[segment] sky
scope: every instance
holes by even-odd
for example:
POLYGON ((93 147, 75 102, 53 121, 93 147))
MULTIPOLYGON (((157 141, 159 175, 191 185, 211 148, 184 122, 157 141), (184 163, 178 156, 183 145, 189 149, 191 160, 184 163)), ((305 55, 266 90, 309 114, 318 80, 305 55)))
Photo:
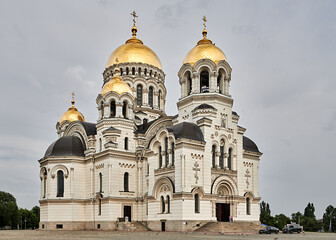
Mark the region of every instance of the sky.
POLYGON ((70 105, 72 90, 76 93, 76 106, 89 122, 97 122, 98 113, 95 101, 103 83, 102 73, 109 55, 131 36, 132 18, 130 14, 134 9, 137 13, 138 37, 160 57, 166 77, 167 98, 166 109, 167 115, 175 115, 177 111, 176 103, 180 95, 177 73, 182 65, 185 56, 201 37, 203 15, 207 17, 208 37, 224 52, 233 71, 230 86, 230 93, 234 100, 234 109, 240 116, 239 125, 247 128, 245 135, 254 140, 263 154, 260 161, 259 174, 259 190, 262 200, 270 204, 272 215, 283 213, 287 215, 298 211, 303 212, 308 202, 314 203, 317 218, 321 218, 328 205, 336 206, 335 176, 336 162, 335 140, 336 132, 336 79, 335 75, 336 51, 336 1, 281 0, 239 1, 191 1, 136 1, 82 0, 36 1, 1 0, 0 6, 0 190, 12 193, 16 198, 19 206, 30 209, 38 203, 40 192, 39 167, 38 160, 43 157, 48 146, 57 139, 56 124, 70 105))

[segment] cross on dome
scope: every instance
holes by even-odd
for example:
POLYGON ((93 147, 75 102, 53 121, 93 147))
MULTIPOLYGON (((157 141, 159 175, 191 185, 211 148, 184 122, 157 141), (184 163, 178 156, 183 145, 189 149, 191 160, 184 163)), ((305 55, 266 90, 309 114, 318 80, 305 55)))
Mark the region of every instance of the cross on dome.
POLYGON ((135 28, 136 19, 135 18, 139 16, 137 16, 135 11, 134 10, 131 14, 133 17, 133 25, 135 28))

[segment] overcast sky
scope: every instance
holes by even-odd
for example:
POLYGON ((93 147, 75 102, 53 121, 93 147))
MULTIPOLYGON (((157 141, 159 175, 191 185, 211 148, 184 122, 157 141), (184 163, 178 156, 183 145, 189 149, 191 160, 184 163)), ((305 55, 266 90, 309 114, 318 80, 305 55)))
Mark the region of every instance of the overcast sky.
POLYGON ((85 1, 81 0, 47 1, 31 1, 1 0, 0 8, 0 190, 12 193, 17 199, 19 207, 30 208, 38 204, 40 193, 39 166, 38 161, 44 154, 46 149, 57 137, 55 126, 57 122, 70 105, 72 91, 76 91, 76 106, 89 122, 96 122, 98 115, 95 100, 100 91, 103 81, 102 74, 107 60, 112 51, 126 41, 131 35, 132 20, 130 14, 134 9, 137 13, 138 37, 159 56, 166 74, 166 86, 168 91, 166 113, 174 116, 177 112, 176 103, 180 95, 177 73, 187 53, 201 37, 203 15, 207 15, 208 37, 224 51, 233 70, 230 92, 234 100, 234 109, 240 116, 239 124, 247 129, 245 135, 254 140, 262 153, 259 171, 260 196, 271 205, 272 214, 284 213, 288 215, 297 211, 303 211, 308 202, 314 202, 317 217, 321 218, 326 207, 331 204, 336 206, 335 170, 336 166, 335 136, 336 132, 336 79, 335 75, 336 51, 336 1, 268 1, 190 1, 85 1))

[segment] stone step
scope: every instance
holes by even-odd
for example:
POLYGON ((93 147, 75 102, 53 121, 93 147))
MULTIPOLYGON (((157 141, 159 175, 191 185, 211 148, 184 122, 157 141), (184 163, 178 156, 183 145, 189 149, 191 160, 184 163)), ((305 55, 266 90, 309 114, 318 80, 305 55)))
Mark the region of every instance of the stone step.
POLYGON ((259 222, 209 222, 194 231, 205 232, 211 232, 230 233, 242 233, 246 232, 257 233, 262 227, 259 222))
POLYGON ((138 222, 118 222, 117 225, 117 230, 120 231, 149 231, 151 230, 142 223, 138 222))

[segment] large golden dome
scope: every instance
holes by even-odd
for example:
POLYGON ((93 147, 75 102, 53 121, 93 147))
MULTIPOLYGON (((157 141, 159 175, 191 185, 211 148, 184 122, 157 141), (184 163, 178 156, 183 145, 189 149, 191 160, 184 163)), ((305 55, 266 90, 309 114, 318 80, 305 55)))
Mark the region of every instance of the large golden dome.
POLYGON ((112 65, 118 63, 115 61, 116 57, 119 61, 119 63, 143 63, 147 64, 152 65, 162 70, 162 66, 160 61, 158 57, 154 52, 153 50, 148 47, 144 45, 142 41, 136 37, 137 28, 134 25, 132 29, 133 35, 133 37, 127 40, 125 44, 117 48, 110 56, 107 62, 106 67, 107 68, 112 65))
POLYGON ((207 34, 207 32, 204 28, 203 33, 203 39, 200 40, 195 47, 190 50, 186 56, 182 64, 189 63, 193 66, 198 60, 203 59, 209 59, 213 61, 216 65, 219 61, 223 60, 227 61, 227 59, 223 51, 213 44, 211 40, 206 38, 207 34))
MULTIPOLYGON (((133 97, 133 95, 132 91, 129 85, 120 78, 118 74, 119 70, 117 68, 116 71, 116 76, 114 77, 104 85, 101 91, 101 93, 103 96, 107 93, 111 91, 117 92, 119 95, 126 92, 130 93, 133 97)), ((117 59, 117 61, 116 64, 118 61, 117 59)))
POLYGON ((85 121, 85 119, 83 115, 75 108, 74 104, 75 102, 73 98, 71 102, 72 104, 72 105, 62 116, 60 120, 60 124, 61 123, 67 120, 68 121, 72 122, 73 121, 85 121))

